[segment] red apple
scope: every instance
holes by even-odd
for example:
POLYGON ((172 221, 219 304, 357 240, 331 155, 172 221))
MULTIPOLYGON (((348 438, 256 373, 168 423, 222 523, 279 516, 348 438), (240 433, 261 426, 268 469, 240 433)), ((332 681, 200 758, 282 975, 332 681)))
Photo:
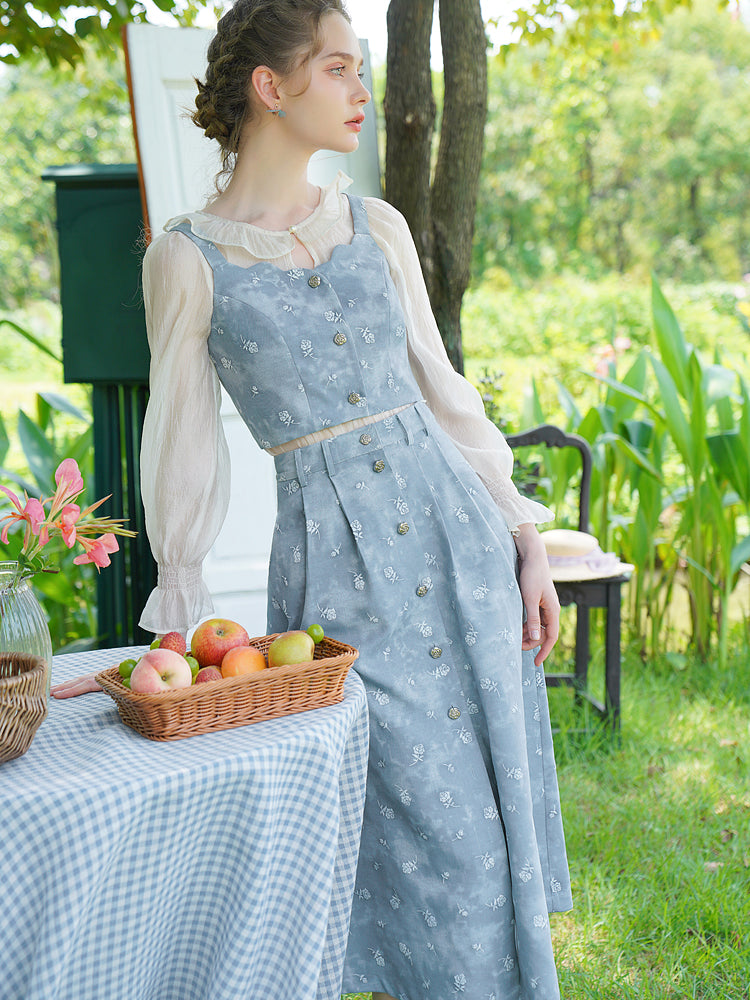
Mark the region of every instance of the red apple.
POLYGON ((211 665, 220 666, 224 656, 230 649, 237 646, 249 644, 249 636, 244 627, 232 620, 217 618, 208 620, 200 624, 193 633, 191 640, 191 652, 201 667, 211 665))
POLYGON ((184 637, 178 631, 171 631, 163 636, 160 641, 158 648, 163 649, 169 649, 174 651, 181 655, 185 654, 187 649, 187 645, 184 637))
POLYGON ((207 666, 198 670, 193 683, 198 684, 223 679, 223 675, 220 669, 216 666, 207 666))
POLYGON ((192 674, 189 665, 184 657, 172 650, 159 648, 149 651, 140 658, 130 677, 130 687, 132 691, 140 693, 155 693, 168 690, 190 687, 192 682, 192 674))
POLYGON ((267 653, 269 667, 294 664, 313 660, 315 644, 314 640, 307 632, 300 630, 292 630, 278 635, 270 644, 267 653))

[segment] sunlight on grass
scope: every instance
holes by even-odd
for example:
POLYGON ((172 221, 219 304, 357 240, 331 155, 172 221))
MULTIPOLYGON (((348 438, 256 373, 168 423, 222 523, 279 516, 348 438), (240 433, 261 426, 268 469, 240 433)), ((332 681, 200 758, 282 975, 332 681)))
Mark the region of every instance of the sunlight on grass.
MULTIPOLYGON (((619 742, 596 728, 587 736, 570 731, 555 737, 575 907, 570 913, 552 915, 551 924, 563 999, 571 1000, 748 1000, 750 993, 750 695, 746 636, 738 629, 735 657, 726 671, 687 658, 684 668, 676 669, 665 659, 645 664, 626 650, 623 665, 623 729, 619 742)), ((581 724, 569 690, 549 691, 553 722, 572 729, 581 724)), ((369 994, 356 994, 356 1000, 369 1000, 369 994)))
POLYGON ((560 778, 576 907, 573 912, 555 919, 552 925, 563 996, 567 999, 630 997, 640 1000, 692 997, 716 1000, 746 997, 750 975, 750 807, 748 803, 748 695, 744 657, 722 676, 710 666, 694 663, 678 673, 664 663, 641 665, 635 657, 626 657, 623 674, 623 736, 619 748, 559 745, 560 778))

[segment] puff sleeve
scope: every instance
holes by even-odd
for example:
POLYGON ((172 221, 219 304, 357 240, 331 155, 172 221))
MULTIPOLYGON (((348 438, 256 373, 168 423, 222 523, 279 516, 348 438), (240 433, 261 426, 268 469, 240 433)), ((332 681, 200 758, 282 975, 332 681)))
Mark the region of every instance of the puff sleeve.
POLYGON ((410 365, 424 398, 439 423, 480 477, 511 529, 528 522, 543 523, 553 519, 552 513, 540 503, 520 495, 511 478, 513 467, 512 452, 501 432, 486 416, 479 391, 452 367, 434 318, 415 245, 405 219, 392 205, 378 199, 366 198, 365 202, 372 235, 384 253, 406 317, 410 365))
POLYGON ((141 615, 140 626, 152 632, 185 631, 214 610, 202 573, 202 564, 223 523, 229 502, 230 460, 220 418, 221 388, 207 351, 213 296, 211 271, 197 247, 182 233, 164 233, 155 239, 144 256, 143 285, 147 331, 151 355, 149 401, 145 417, 141 453, 141 481, 147 533, 158 568, 158 585, 151 594, 141 615))

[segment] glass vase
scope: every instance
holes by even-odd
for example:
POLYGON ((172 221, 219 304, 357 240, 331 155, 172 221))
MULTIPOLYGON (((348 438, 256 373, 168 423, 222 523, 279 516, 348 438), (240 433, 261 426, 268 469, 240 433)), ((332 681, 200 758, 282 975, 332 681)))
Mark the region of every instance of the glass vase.
POLYGON ((14 561, 0 561, 0 652, 18 652, 42 657, 46 663, 45 691, 49 694, 52 656, 51 638, 45 614, 29 582, 20 572, 18 563, 14 561))

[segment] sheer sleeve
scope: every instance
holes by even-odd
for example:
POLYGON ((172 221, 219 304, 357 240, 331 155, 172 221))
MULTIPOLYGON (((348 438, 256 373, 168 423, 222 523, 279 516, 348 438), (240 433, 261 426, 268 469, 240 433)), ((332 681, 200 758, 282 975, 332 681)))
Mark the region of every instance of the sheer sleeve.
POLYGON ((410 365, 424 398, 439 423, 480 477, 512 530, 525 522, 545 523, 553 519, 552 513, 540 503, 520 495, 511 478, 513 466, 512 452, 499 429, 486 417, 481 397, 475 387, 455 371, 449 360, 432 312, 415 246, 406 222, 397 210, 383 200, 367 198, 365 202, 372 235, 385 254, 407 321, 410 365))
POLYGON ((147 601, 139 624, 152 632, 185 631, 214 610, 202 576, 202 563, 225 518, 229 497, 229 455, 220 418, 221 387, 208 355, 207 342, 212 310, 212 275, 209 267, 195 245, 181 233, 166 233, 155 239, 144 257, 143 280, 146 321, 151 356, 149 401, 145 418, 141 452, 141 479, 147 533, 158 568, 158 585, 147 601))

